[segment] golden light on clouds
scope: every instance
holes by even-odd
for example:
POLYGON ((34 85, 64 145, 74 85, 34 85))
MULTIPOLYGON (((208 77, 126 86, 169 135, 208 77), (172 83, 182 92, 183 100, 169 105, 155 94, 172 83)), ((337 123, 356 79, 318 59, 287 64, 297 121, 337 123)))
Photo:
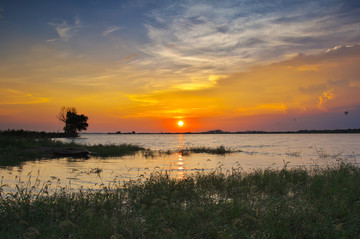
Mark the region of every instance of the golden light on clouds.
POLYGON ((2 39, 0 46, 0 129, 42 127, 46 118, 50 126, 46 130, 59 130, 59 125, 55 117, 62 106, 73 106, 89 117, 89 131, 125 131, 161 132, 221 130, 276 129, 281 130, 326 127, 326 124, 319 124, 321 116, 332 128, 358 127, 360 111, 360 47, 358 6, 349 0, 341 4, 324 0, 291 2, 275 0, 264 4, 234 0, 225 0, 220 3, 213 1, 171 1, 139 1, 114 2, 110 6, 99 1, 89 5, 64 4, 61 0, 46 6, 40 3, 18 4, 8 0, 1 5, 0 32, 2 39), (347 118, 335 118, 339 113, 350 111, 347 118), (181 127, 176 123, 181 119, 185 124, 181 127), (64 12, 77 12, 73 16, 64 12))
POLYGON ((297 70, 302 71, 320 71, 322 67, 325 67, 321 65, 313 64, 315 65, 309 65, 299 66, 297 69, 297 70))
POLYGON ((40 97, 32 93, 28 93, 16 90, 8 89, 0 89, 0 96, 1 94, 0 104, 5 105, 20 105, 37 104, 44 103, 49 101, 49 99, 44 97, 40 97))
MULTIPOLYGON (((232 130, 240 128, 236 122, 241 122, 242 130, 253 125, 255 117, 266 117, 290 119, 304 115, 310 115, 317 111, 327 112, 351 110, 360 103, 359 86, 360 46, 339 48, 335 51, 327 52, 315 55, 301 55, 275 64, 271 64, 254 67, 247 71, 226 75, 217 76, 213 75, 207 77, 209 84, 201 88, 195 81, 193 87, 190 82, 188 87, 180 87, 172 86, 166 89, 158 90, 129 88, 117 91, 107 87, 96 86, 97 90, 82 92, 71 87, 64 95, 64 89, 45 88, 31 89, 38 94, 27 93, 23 90, 0 89, 3 96, 0 100, 2 112, 10 117, 17 117, 24 108, 30 106, 35 113, 37 109, 45 110, 54 116, 63 105, 72 105, 89 116, 89 122, 92 127, 100 130, 105 127, 102 122, 106 122, 106 129, 132 130, 134 128, 147 131, 138 125, 147 125, 150 131, 160 132, 165 131, 175 132, 180 129, 187 131, 193 131, 220 128, 232 130), (178 124, 179 119, 187 119, 187 126, 178 124), (45 92, 53 97, 44 97, 41 92, 45 92), (9 109, 10 105, 17 105, 16 109, 9 109), (231 119, 231 124, 225 123, 227 118, 231 119)), ((116 83, 116 78, 98 76, 97 79, 103 79, 112 84, 116 83)))
POLYGON ((280 104, 261 104, 253 107, 243 108, 239 108, 238 111, 240 115, 249 115, 268 114, 286 114, 287 112, 287 107, 282 103, 278 103, 280 104))
POLYGON ((195 78, 191 81, 187 83, 180 84, 175 86, 176 89, 183 90, 198 90, 210 88, 215 86, 220 79, 227 77, 226 75, 211 75, 205 80, 200 80, 197 78, 195 78))
POLYGON ((319 95, 319 100, 318 107, 319 109, 326 110, 326 109, 323 105, 327 102, 334 99, 335 97, 334 92, 333 94, 333 89, 329 90, 325 92, 324 91, 320 97, 319 95))

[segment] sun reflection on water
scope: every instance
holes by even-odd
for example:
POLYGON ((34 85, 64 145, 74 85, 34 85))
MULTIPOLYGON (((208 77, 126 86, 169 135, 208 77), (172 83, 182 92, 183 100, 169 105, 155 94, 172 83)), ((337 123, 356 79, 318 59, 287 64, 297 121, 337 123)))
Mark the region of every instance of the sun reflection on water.
POLYGON ((177 166, 178 164, 177 171, 177 177, 180 181, 181 180, 185 178, 185 172, 184 161, 182 157, 182 153, 178 153, 178 159, 177 166))

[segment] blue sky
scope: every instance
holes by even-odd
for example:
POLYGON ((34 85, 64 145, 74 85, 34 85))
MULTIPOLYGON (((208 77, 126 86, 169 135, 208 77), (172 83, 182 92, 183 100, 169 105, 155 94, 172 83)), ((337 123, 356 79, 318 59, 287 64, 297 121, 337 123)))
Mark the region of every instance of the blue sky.
POLYGON ((299 52, 306 53, 327 49, 341 44, 357 44, 360 39, 358 26, 360 13, 358 1, 34 1, 18 1, 1 1, 1 48, 12 55, 14 42, 25 51, 32 45, 46 44, 50 47, 64 47, 79 54, 85 54, 89 57, 98 56, 99 50, 107 59, 110 51, 118 48, 117 44, 126 44, 126 47, 120 48, 117 54, 118 59, 133 54, 142 53, 144 57, 166 62, 167 57, 171 57, 173 63, 170 67, 182 68, 189 59, 190 64, 206 59, 211 70, 214 66, 209 59, 222 57, 226 61, 222 66, 218 66, 221 70, 234 67, 230 64, 247 64, 260 61, 269 61, 299 52), (177 50, 167 51, 169 45, 179 46, 177 50))
MULTIPOLYGON (((120 120, 131 117, 140 117, 135 112, 147 107, 165 109, 178 107, 178 102, 166 107, 165 101, 171 101, 174 95, 184 93, 194 94, 189 98, 204 94, 203 98, 194 100, 208 102, 208 105, 202 104, 195 108, 204 114, 200 117, 209 117, 214 101, 206 97, 205 90, 216 89, 225 82, 235 82, 241 80, 231 81, 234 75, 250 71, 256 67, 285 62, 301 54, 305 56, 318 56, 343 47, 357 47, 360 42, 360 1, 340 1, 330 0, 308 1, 252 1, 248 0, 230 1, 94 1, 32 1, 2 0, 0 4, 0 74, 0 82, 4 97, 0 107, 0 115, 7 123, 1 127, 10 127, 12 119, 19 118, 24 104, 31 104, 34 110, 50 113, 50 109, 72 104, 88 111, 92 108, 83 101, 98 102, 105 100, 102 106, 99 102, 98 108, 106 108, 104 115, 109 118, 114 117, 120 120), (119 112, 133 112, 128 114, 119 112)), ((244 106, 241 102, 235 101, 236 109, 260 109, 270 98, 262 103, 254 101, 254 106, 244 106)), ((177 114, 172 112, 169 117, 190 117, 190 113, 184 109, 179 109, 177 114)), ((215 91, 222 96, 215 102, 228 102, 223 92, 215 91)), ((235 116, 234 110, 215 113, 235 116)), ((161 112, 154 113, 146 112, 146 116, 153 117, 161 112)), ((284 104, 288 109, 286 99, 273 104, 284 104)), ((352 80, 351 86, 358 87, 358 81, 352 80)), ((317 92, 316 100, 323 96, 323 92, 317 92)), ((298 89, 310 86, 295 85, 298 89)), ((255 89, 243 90, 250 94, 255 89)), ((324 82, 339 79, 321 79, 324 82)), ((186 108, 193 103, 187 101, 186 108)))

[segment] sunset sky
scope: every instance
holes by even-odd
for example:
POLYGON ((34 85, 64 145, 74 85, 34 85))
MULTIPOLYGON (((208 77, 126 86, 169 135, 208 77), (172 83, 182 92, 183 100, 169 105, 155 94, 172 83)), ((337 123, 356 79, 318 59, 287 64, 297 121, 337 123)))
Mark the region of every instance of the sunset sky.
POLYGON ((254 130, 281 131, 307 129, 337 129, 360 128, 360 1, 319 0, 315 1, 285 0, 207 0, 190 1, 172 0, 85 0, 35 0, 0 0, 0 130, 17 129, 48 131, 62 131, 63 125, 56 117, 62 106, 75 107, 78 112, 89 117, 89 132, 183 132, 190 131, 197 132, 220 129, 226 131, 239 131, 254 130), (184 123, 181 127, 178 123, 179 119, 184 123))

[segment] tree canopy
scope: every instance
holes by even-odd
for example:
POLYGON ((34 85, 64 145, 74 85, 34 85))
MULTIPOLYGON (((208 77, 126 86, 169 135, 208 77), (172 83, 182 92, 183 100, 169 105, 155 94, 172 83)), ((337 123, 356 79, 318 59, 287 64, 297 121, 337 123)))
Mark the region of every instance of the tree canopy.
POLYGON ((88 121, 88 117, 83 114, 77 114, 77 112, 76 108, 70 107, 65 107, 61 108, 60 112, 57 117, 59 120, 65 123, 64 130, 65 134, 70 137, 77 137, 79 132, 83 130, 86 130, 88 126, 87 119, 88 121))

